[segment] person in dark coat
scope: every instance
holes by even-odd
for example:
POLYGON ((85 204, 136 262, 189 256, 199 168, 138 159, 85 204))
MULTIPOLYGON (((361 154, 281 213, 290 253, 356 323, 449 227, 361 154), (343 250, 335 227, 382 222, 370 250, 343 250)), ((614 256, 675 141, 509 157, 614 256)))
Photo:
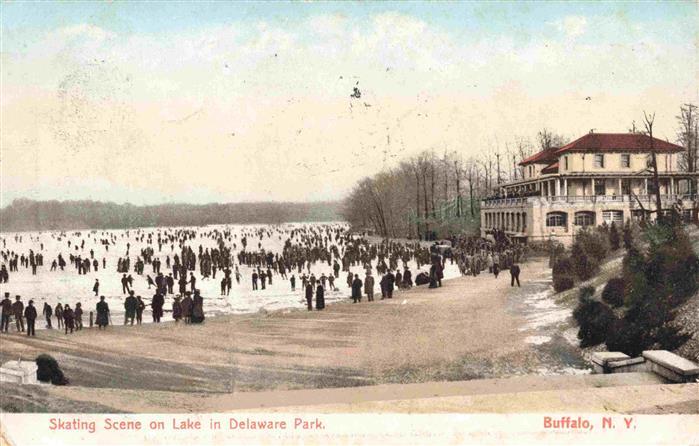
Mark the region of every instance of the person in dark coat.
POLYGON ((4 298, 0 303, 0 307, 2 308, 1 318, 0 331, 9 332, 9 323, 12 312, 12 303, 9 297, 10 293, 6 292, 4 298))
POLYGON ((24 305, 21 300, 21 296, 17 295, 16 300, 12 305, 12 312, 15 318, 17 332, 24 332, 24 321, 23 317, 24 309, 24 305))
POLYGON ((174 300, 172 306, 172 312, 173 318, 177 324, 179 321, 182 317, 181 300, 179 295, 174 298, 174 300))
POLYGON ((511 286, 513 287, 516 280, 516 282, 518 287, 521 287, 519 278, 520 272, 520 268, 518 264, 514 263, 513 263, 510 268, 511 282, 511 286))
POLYGON ((160 293, 157 293, 153 296, 151 304, 153 321, 154 323, 159 323, 161 318, 163 314, 164 298, 160 293))
POLYGON ((136 296, 137 301, 136 312, 136 321, 138 325, 142 325, 142 318, 143 312, 145 308, 145 304, 142 300, 142 298, 139 294, 138 296, 136 296))
POLYGON ((180 303, 182 317, 184 320, 185 324, 189 324, 191 321, 192 301, 190 292, 186 292, 184 297, 180 303))
POLYGON ((194 295, 192 299, 191 323, 201 323, 204 321, 205 317, 203 309, 203 298, 200 294, 200 290, 195 290, 194 295))
POLYGON ((93 286, 93 290, 95 297, 98 296, 99 290, 99 285, 100 287, 99 281, 97 278, 93 286))
POLYGON ((305 295, 307 303, 307 307, 308 311, 312 311, 313 307, 313 287, 309 282, 306 286, 305 291, 305 295))
POLYGON ((51 318, 53 314, 53 310, 51 306, 46 302, 45 301, 43 308, 42 314, 45 316, 46 324, 46 328, 48 329, 52 329, 52 323, 51 318))
POLYGON ((324 295, 324 287, 320 284, 319 283, 316 289, 316 310, 323 310, 325 306, 324 295))
POLYGON ((82 330, 83 326, 82 318, 83 312, 83 310, 80 302, 77 302, 75 308, 74 313, 75 327, 76 331, 81 330, 82 330))
POLYGON ((56 306, 54 312, 55 315, 57 319, 57 323, 58 329, 64 328, 63 327, 63 320, 64 322, 63 315, 63 307, 61 303, 59 301, 56 306))
POLYGON ((407 268, 405 268, 403 275, 403 284, 404 288, 409 289, 413 287, 412 275, 411 271, 407 268))
POLYGON ((353 303, 361 302, 362 296, 362 289, 363 283, 356 273, 354 279, 351 284, 352 294, 353 303))
POLYGON ((130 319, 130 324, 133 325, 135 317, 137 307, 138 303, 133 291, 129 291, 129 296, 126 297, 124 304, 125 312, 124 325, 127 325, 130 319))
POLYGON ((392 298, 393 294, 395 281, 395 277, 393 273, 389 270, 385 277, 386 277, 386 297, 390 299, 392 298))
POLYGON ((368 301, 374 301, 374 277, 370 274, 372 273, 368 271, 365 278, 364 283, 364 290, 368 301))
POLYGON ((68 334, 69 329, 72 334, 74 330, 74 311, 70 308, 69 304, 66 304, 63 311, 64 326, 65 330, 65 334, 68 334))
POLYGON ((106 328, 109 323, 109 315, 110 311, 107 303, 104 296, 100 296, 100 302, 97 303, 96 308, 97 315, 96 320, 97 326, 98 324, 98 329, 106 328))
POLYGON ((35 321, 37 317, 37 313, 36 309, 33 305, 33 300, 29 300, 28 304, 24 311, 24 317, 26 318, 27 326, 27 336, 35 336, 35 321))

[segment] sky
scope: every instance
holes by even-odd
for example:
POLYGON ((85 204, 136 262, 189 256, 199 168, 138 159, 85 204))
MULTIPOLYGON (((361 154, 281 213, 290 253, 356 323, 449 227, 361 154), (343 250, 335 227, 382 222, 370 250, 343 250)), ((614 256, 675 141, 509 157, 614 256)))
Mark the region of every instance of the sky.
POLYGON ((1 6, 0 105, 0 207, 19 197, 38 199, 86 199, 143 204, 171 202, 310 201, 342 199, 360 178, 397 165, 400 161, 423 150, 458 151, 466 159, 513 148, 516 140, 533 140, 543 127, 572 139, 590 132, 626 132, 634 120, 640 124, 644 110, 656 113, 655 135, 673 141, 676 136, 676 119, 681 103, 698 102, 699 5, 695 2, 73 2, 2 2, 1 6), (355 86, 362 96, 352 98, 355 86))

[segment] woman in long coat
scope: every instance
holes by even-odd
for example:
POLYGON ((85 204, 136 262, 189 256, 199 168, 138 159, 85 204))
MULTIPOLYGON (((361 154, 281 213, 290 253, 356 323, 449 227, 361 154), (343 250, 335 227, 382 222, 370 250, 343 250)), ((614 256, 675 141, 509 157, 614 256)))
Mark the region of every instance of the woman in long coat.
POLYGON ((352 286, 352 295, 353 303, 361 302, 363 281, 359 278, 357 274, 355 274, 354 279, 351 286, 352 286))
POLYGON ((163 314, 164 299, 162 295, 157 292, 153 297, 151 304, 152 312, 153 322, 159 323, 161 318, 163 314))
POLYGON ((97 315, 96 320, 97 326, 98 324, 98 329, 101 329, 109 324, 109 308, 104 296, 100 296, 100 302, 97 303, 96 308, 97 315))
POLYGON ((316 309, 319 310, 323 310, 325 306, 324 297, 324 289, 322 285, 320 284, 319 283, 316 289, 316 309))
POLYGON ((198 290, 196 290, 193 297, 192 301, 192 305, 191 322, 194 323, 202 323, 205 318, 203 310, 203 297, 200 295, 198 290))
POLYGON ((312 311, 313 307, 313 287, 309 282, 306 286, 305 291, 305 295, 307 303, 307 307, 308 311, 312 311))
POLYGON ((172 312, 173 318, 177 324, 179 321, 182 317, 182 311, 180 297, 179 295, 174 298, 174 300, 172 306, 172 312))

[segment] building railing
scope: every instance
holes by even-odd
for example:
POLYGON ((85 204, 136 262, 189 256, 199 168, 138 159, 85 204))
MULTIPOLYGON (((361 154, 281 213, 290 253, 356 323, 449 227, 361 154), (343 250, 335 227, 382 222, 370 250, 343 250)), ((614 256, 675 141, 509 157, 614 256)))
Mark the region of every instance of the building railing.
MULTIPOLYGON (((574 195, 562 196, 537 196, 505 198, 497 198, 483 199, 481 208, 524 207, 531 203, 540 203, 544 204, 565 203, 629 203, 631 207, 636 207, 639 200, 643 205, 648 204, 652 205, 655 201, 655 195, 611 195, 594 195, 578 196, 574 195)), ((697 199, 697 195, 679 194, 661 194, 661 199, 664 204, 671 204, 680 201, 692 201, 697 199)))

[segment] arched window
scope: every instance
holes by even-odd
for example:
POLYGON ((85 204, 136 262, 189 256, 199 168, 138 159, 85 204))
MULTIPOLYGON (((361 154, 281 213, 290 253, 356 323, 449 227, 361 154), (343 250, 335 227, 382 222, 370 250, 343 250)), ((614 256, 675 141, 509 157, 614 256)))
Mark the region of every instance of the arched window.
POLYGON ((575 213, 575 218, 574 223, 576 226, 580 226, 584 227, 589 226, 593 226, 595 223, 595 212, 589 211, 580 211, 575 213))
POLYGON ((567 214, 563 212, 551 212, 547 214, 546 223, 546 227, 565 227, 567 222, 567 214))

